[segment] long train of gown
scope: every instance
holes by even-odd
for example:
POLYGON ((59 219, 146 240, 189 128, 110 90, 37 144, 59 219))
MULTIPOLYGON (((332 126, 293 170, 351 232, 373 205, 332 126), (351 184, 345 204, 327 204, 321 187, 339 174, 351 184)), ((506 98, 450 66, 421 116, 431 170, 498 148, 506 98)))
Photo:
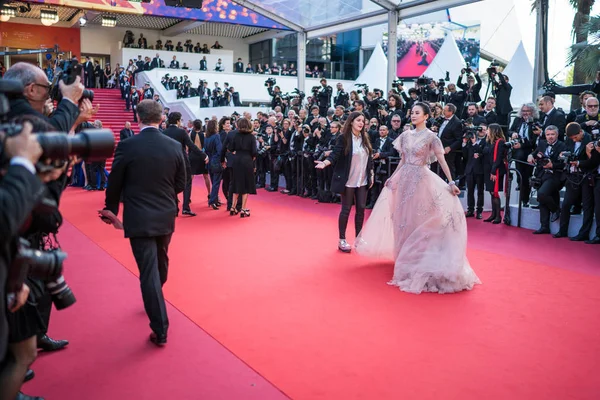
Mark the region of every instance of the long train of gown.
POLYGON ((381 193, 370 216, 357 239, 356 250, 358 254, 370 257, 395 260, 393 279, 387 283, 398 287, 403 291, 413 293, 429 292, 450 293, 472 289, 475 284, 482 283, 472 269, 466 256, 467 240, 467 227, 463 208, 458 198, 452 194, 448 185, 428 168, 433 153, 442 156, 443 148, 440 140, 433 132, 427 130, 420 132, 406 131, 394 141, 394 146, 402 156, 402 162, 386 184, 381 193))

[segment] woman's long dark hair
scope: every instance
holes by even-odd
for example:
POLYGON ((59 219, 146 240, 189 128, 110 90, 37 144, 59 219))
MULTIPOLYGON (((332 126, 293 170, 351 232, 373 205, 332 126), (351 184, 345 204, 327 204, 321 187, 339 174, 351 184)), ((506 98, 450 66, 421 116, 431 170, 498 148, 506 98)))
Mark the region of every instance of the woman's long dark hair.
MULTIPOLYGON (((345 141, 345 155, 348 155, 350 153, 352 146, 352 124, 355 119, 362 116, 364 119, 364 115, 362 112, 354 111, 349 116, 344 125, 342 133, 345 141)), ((361 131, 362 145, 367 151, 370 156, 372 153, 372 147, 370 142, 369 137, 366 132, 366 120, 361 131)))
POLYGON ((489 133, 487 138, 486 139, 487 142, 493 144, 498 140, 502 140, 505 141, 505 137, 502 129, 500 125, 496 123, 493 123, 488 126, 488 131, 489 133), (493 138, 491 142, 490 140, 490 136, 493 138))
POLYGON ((253 132, 253 128, 252 124, 248 119, 244 118, 243 118, 237 121, 237 128, 238 132, 245 134, 251 133, 253 132))
POLYGON ((206 133, 206 138, 210 137, 215 134, 216 134, 217 130, 217 123, 216 121, 211 119, 207 122, 206 133))

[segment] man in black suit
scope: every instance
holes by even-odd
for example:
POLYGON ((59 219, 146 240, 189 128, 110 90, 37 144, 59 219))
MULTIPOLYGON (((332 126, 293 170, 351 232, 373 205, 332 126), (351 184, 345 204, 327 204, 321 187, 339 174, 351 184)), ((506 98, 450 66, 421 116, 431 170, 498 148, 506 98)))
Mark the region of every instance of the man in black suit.
POLYGON ((370 195, 370 201, 366 208, 371 209, 373 208, 381 190, 383 184, 388 179, 388 166, 387 161, 389 157, 398 157, 398 153, 393 146, 393 141, 389 136, 389 128, 385 125, 379 126, 379 137, 372 143, 373 147, 373 159, 375 164, 376 178, 382 183, 374 182, 370 195))
MULTIPOLYGON (((444 120, 440 127, 437 130, 437 135, 440 139, 445 150, 445 158, 453 178, 455 178, 462 168, 462 123, 455 114, 456 112, 456 105, 449 103, 444 106, 443 115, 444 113, 444 120)), ((436 172, 442 179, 446 179, 443 172, 438 166, 438 163, 434 163, 431 167, 432 171, 436 172)))
POLYGON ((153 58, 150 67, 151 69, 160 68, 164 68, 164 64, 163 60, 160 57, 159 53, 157 53, 155 58, 153 58))
POLYGON ((588 98, 592 97, 596 97, 596 95, 593 91, 586 90, 579 95, 579 99, 580 101, 581 107, 576 109, 572 109, 570 113, 566 116, 566 123, 575 122, 578 116, 586 113, 586 109, 585 105, 588 98))
POLYGON ((581 127, 582 129, 593 137, 597 138, 600 137, 599 106, 599 100, 595 97, 590 97, 586 100, 585 107, 585 112, 577 116, 576 121, 581 127))
POLYGON ((549 96, 543 96, 538 103, 539 111, 544 114, 539 117, 542 124, 542 129, 534 129, 533 133, 538 136, 537 143, 540 141, 545 139, 544 133, 549 126, 555 126, 558 130, 558 140, 564 140, 564 135, 566 124, 566 117, 562 111, 554 108, 554 99, 549 96))
POLYGON ((180 67, 179 61, 176 60, 176 56, 173 56, 173 58, 170 64, 169 68, 175 69, 179 69, 180 67))
POLYGON ((487 100, 483 111, 480 115, 485 119, 486 123, 488 126, 493 123, 498 123, 498 116, 496 112, 494 111, 496 107, 496 100, 495 98, 490 96, 487 100))
POLYGON ((122 141, 135 135, 131 129, 131 124, 128 120, 126 123, 125 121, 125 127, 120 132, 120 141, 122 141))
POLYGON ((594 210, 596 225, 596 231, 593 238, 584 242, 587 244, 600 244, 600 141, 595 141, 588 144, 586 148, 586 152, 588 159, 584 161, 578 161, 576 166, 582 169, 582 170, 593 171, 590 177, 593 184, 594 210))
POLYGON ((515 143, 512 147, 512 158, 521 162, 516 162, 515 166, 520 175, 517 177, 520 179, 519 188, 523 207, 528 207, 530 198, 530 179, 533 172, 533 166, 521 163, 527 161, 528 155, 531 154, 536 145, 535 143, 537 138, 532 132, 533 124, 536 120, 534 116, 536 112, 534 103, 527 103, 522 105, 518 117, 515 118, 509 130, 510 139, 515 143))
POLYGON ((84 65, 85 87, 88 88, 93 88, 95 87, 94 66, 92 61, 89 56, 86 56, 86 61, 84 65))
POLYGON ((472 125, 477 126, 481 125, 482 124, 487 124, 485 118, 479 115, 478 112, 478 107, 476 103, 469 103, 467 106, 466 115, 465 119, 471 119, 472 123, 472 125))
POLYGON ((244 71, 244 65, 241 58, 238 58, 238 59, 234 66, 234 72, 239 73, 243 73, 244 71))
POLYGON ((476 216, 477 219, 482 219, 482 213, 484 205, 484 192, 485 188, 484 183, 483 156, 483 149, 486 144, 487 126, 481 125, 481 130, 477 130, 477 134, 473 136, 468 140, 464 139, 466 142, 462 149, 464 158, 467 160, 466 165, 465 172, 467 188, 467 210, 466 217, 471 217, 476 216), (477 204, 475 209, 475 187, 477 190, 477 204))
POLYGON ((179 143, 180 143, 184 159, 186 171, 186 178, 183 199, 182 215, 196 216, 196 214, 190 210, 190 203, 193 177, 187 151, 191 151, 195 153, 207 163, 208 159, 205 153, 194 144, 185 130, 181 129, 181 121, 182 115, 178 112, 173 112, 168 115, 168 127, 163 133, 179 143))
POLYGON ((206 56, 203 56, 203 58, 199 63, 199 69, 202 71, 206 71, 207 69, 207 63, 206 56))
MULTIPOLYGON (((578 234, 570 239, 574 241, 584 241, 589 239, 589 234, 592 226, 594 210, 593 188, 585 175, 594 171, 579 167, 579 162, 587 160, 586 147, 592 140, 590 135, 584 131, 578 123, 574 122, 568 124, 566 128, 566 134, 568 138, 565 144, 566 148, 565 151, 570 153, 576 158, 576 162, 572 162, 564 172, 565 187, 566 189, 565 194, 561 208, 560 223, 560 230, 554 235, 554 238, 568 237, 568 230, 572 206, 579 206, 583 203, 583 223, 578 234)), ((561 156, 565 156, 563 151, 561 156)))
POLYGON ((564 143, 558 140, 558 127, 554 126, 548 126, 544 133, 546 140, 541 140, 533 153, 528 156, 528 162, 533 165, 537 166, 534 174, 540 184, 537 190, 537 200, 539 204, 541 227, 532 233, 537 234, 550 234, 550 223, 559 219, 560 215, 560 197, 559 193, 563 185, 562 178, 562 172, 564 167, 564 163, 559 156, 561 152, 565 151, 566 147, 564 143))
POLYGON ((151 100, 143 100, 138 106, 137 110, 141 128, 139 134, 121 142, 117 146, 106 193, 105 208, 100 214, 104 222, 116 224, 121 196, 124 205, 123 222, 125 237, 130 239, 131 247, 139 269, 142 295, 146 312, 149 318, 152 332, 149 339, 158 346, 166 344, 169 323, 162 288, 167 281, 168 265, 168 247, 175 228, 175 220, 177 213, 177 194, 184 190, 186 177, 186 167, 180 144, 160 132, 158 126, 162 120, 162 105, 151 100))

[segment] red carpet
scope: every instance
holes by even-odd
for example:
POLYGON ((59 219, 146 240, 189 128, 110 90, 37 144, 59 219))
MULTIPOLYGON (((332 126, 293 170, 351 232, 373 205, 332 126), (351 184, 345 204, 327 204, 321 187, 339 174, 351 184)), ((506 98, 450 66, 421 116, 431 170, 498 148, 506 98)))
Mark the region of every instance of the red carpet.
MULTIPOLYGON (((417 45, 415 43, 406 55, 402 59, 398 60, 397 67, 397 77, 419 77, 427 70, 428 66, 424 65, 417 65, 421 60, 421 56, 417 54, 415 50, 417 45)), ((427 60, 430 65, 437 53, 429 43, 425 43, 425 48, 428 54, 427 60)))
MULTIPOLYGON (((261 191, 248 202, 253 214, 248 220, 207 209, 203 184, 195 186, 192 207, 198 214, 197 218, 179 218, 170 251, 171 267, 165 295, 176 308, 292 399, 513 399, 596 399, 600 388, 597 356, 600 351, 600 279, 597 274, 600 247, 534 236, 527 231, 469 221, 469 259, 483 283, 472 291, 453 295, 409 295, 387 285, 393 266, 389 263, 377 263, 336 252, 337 205, 315 205, 313 201, 261 191)), ((156 399, 173 398, 268 399, 278 395, 263 381, 244 393, 253 374, 241 368, 229 354, 218 348, 172 308, 169 346, 163 350, 152 349, 144 342, 148 329, 136 283, 108 257, 67 227, 62 231, 62 241, 71 255, 66 277, 76 285, 80 303, 63 313, 56 312, 51 331, 54 336, 71 338, 75 343, 61 354, 45 357, 34 366, 38 375, 28 392, 54 398, 131 398, 156 399), (73 376, 87 383, 78 389, 72 389, 73 376), (102 394, 92 397, 97 385, 102 394), (219 383, 231 381, 231 387, 219 383)), ((76 189, 67 191, 61 206, 66 219, 132 272, 137 271, 128 243, 121 234, 97 220, 95 211, 103 204, 103 193, 89 193, 76 189)))
MULTIPOLYGON (((102 121, 104 129, 111 129, 114 133, 117 144, 119 140, 119 133, 125 126, 125 121, 131 121, 132 129, 136 134, 139 130, 137 123, 133 123, 133 115, 132 111, 125 111, 126 101, 121 99, 121 94, 120 90, 114 89, 94 89, 94 105, 99 106, 98 113, 94 116, 94 120, 98 120, 102 121)), ((112 158, 110 158, 106 164, 109 171, 112 164, 112 158)))

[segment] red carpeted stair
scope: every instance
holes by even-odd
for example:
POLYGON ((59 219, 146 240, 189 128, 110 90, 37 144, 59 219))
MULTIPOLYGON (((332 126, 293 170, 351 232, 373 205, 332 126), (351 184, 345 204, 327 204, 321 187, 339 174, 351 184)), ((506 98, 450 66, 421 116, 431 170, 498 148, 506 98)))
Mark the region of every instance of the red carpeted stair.
MULTIPOLYGON (((98 112, 95 116, 95 120, 102 120, 103 128, 110 129, 114 132, 116 143, 119 141, 119 132, 124 128, 125 122, 130 121, 133 132, 138 133, 139 129, 137 123, 133 122, 133 115, 132 111, 125 111, 125 100, 122 100, 120 90, 114 89, 94 89, 95 94, 94 99, 94 104, 99 106, 98 112)), ((110 172, 113 158, 107 159, 106 168, 110 172)))

